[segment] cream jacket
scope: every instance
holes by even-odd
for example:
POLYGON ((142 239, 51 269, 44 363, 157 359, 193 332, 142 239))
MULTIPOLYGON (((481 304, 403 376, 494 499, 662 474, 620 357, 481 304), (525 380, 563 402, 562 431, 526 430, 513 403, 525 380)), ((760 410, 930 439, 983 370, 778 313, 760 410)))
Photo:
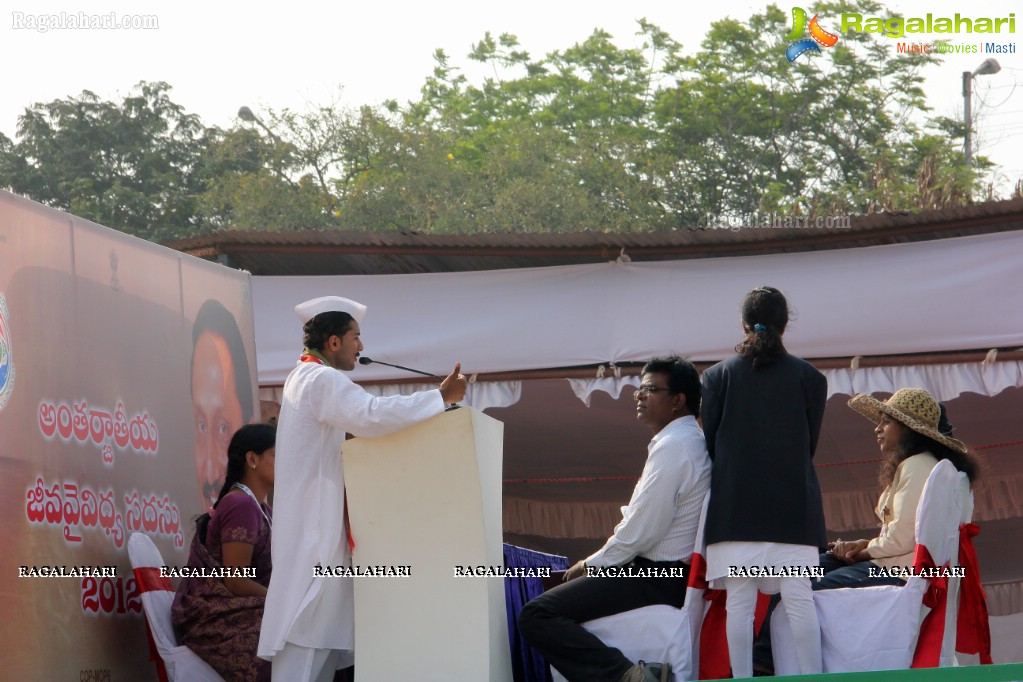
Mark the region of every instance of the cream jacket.
POLYGON ((930 452, 924 452, 910 457, 900 463, 896 470, 892 483, 882 492, 875 511, 881 523, 880 535, 869 542, 867 551, 873 563, 885 568, 912 567, 916 543, 915 532, 916 512, 926 481, 938 461, 930 452))

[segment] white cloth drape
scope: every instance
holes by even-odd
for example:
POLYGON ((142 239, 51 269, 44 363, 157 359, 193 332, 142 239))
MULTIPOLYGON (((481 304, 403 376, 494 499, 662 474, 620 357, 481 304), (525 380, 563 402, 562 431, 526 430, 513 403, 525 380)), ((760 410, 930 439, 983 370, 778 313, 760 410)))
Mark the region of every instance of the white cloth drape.
MULTIPOLYGON (((521 396, 522 384, 516 380, 507 382, 470 382, 467 387, 465 399, 460 404, 482 411, 494 407, 508 407, 518 402, 521 396)), ((437 384, 396 384, 392 385, 373 385, 365 387, 367 392, 375 396, 407 395, 437 387, 437 384)))
MULTIPOLYGON (((369 357, 445 375, 458 359, 466 373, 510 371, 645 361, 654 356, 675 352, 697 361, 717 361, 730 355, 741 334, 739 315, 742 298, 753 287, 769 283, 784 291, 796 315, 785 335, 787 349, 803 358, 844 357, 1020 347, 1023 339, 1023 231, 871 247, 754 256, 637 263, 615 263, 475 272, 314 277, 252 277, 260 385, 280 385, 294 364, 303 334, 293 306, 302 301, 327 294, 343 295, 368 305, 362 336, 369 357)), ((377 364, 355 368, 350 377, 356 381, 404 376, 401 372, 377 364)))
MULTIPOLYGON (((1023 362, 1016 361, 953 364, 915 365, 910 366, 825 369, 821 371, 828 379, 828 397, 838 394, 852 396, 858 393, 892 393, 907 386, 924 388, 941 401, 950 400, 966 392, 995 396, 1007 388, 1023 386, 1023 362)), ((519 381, 470 383, 464 404, 483 410, 492 407, 507 407, 516 404, 521 397, 522 385, 519 381)), ((617 376, 613 375, 583 379, 568 379, 575 395, 588 407, 593 392, 601 391, 618 400, 626 386, 638 387, 642 379, 637 375, 617 376)), ((371 385, 367 389, 372 395, 388 395, 407 394, 436 387, 428 384, 371 385)), ((281 387, 260 388, 260 399, 280 402, 281 387)))
POLYGON ((904 366, 832 369, 822 370, 828 381, 829 396, 840 394, 852 396, 858 393, 893 393, 902 387, 922 387, 941 401, 953 399, 966 391, 992 397, 1010 387, 1023 386, 1023 362, 1009 361, 1005 362, 918 365, 904 366))

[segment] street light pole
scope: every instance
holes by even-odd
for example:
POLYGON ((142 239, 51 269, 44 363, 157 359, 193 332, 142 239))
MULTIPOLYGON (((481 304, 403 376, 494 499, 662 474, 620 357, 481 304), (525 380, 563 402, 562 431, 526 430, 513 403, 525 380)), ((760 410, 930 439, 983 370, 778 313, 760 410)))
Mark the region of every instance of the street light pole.
POLYGON ((965 134, 964 147, 964 156, 966 165, 973 165, 972 142, 972 80, 979 75, 988 75, 998 73, 1001 67, 995 59, 989 58, 982 63, 974 72, 964 71, 962 75, 963 83, 964 111, 965 134))
POLYGON ((248 106, 241 106, 237 114, 238 118, 244 121, 254 123, 264 130, 271 138, 277 139, 277 137, 248 106))
POLYGON ((966 166, 972 165, 972 82, 973 76, 970 71, 963 71, 963 81, 964 113, 965 131, 964 154, 966 166))
MULTIPOLYGON (((284 142, 269 128, 262 121, 248 106, 241 106, 237 113, 238 118, 244 121, 254 123, 266 132, 275 145, 284 148, 284 142)), ((283 179, 290 185, 294 187, 298 185, 282 171, 279 164, 279 160, 274 154, 273 158, 274 166, 274 170, 278 176, 283 179)))

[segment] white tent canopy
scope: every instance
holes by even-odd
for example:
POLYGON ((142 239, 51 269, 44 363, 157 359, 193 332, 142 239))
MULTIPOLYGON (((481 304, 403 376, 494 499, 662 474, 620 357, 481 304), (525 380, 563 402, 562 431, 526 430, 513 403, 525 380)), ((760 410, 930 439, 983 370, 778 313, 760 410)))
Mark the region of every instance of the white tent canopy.
MULTIPOLYGON (((301 325, 293 310, 295 303, 326 294, 342 295, 365 303, 370 308, 362 327, 367 356, 444 375, 458 359, 466 372, 501 372, 642 361, 673 351, 699 361, 726 358, 740 336, 739 306, 746 291, 766 283, 784 291, 796 315, 786 334, 786 346, 795 354, 809 358, 883 355, 1023 346, 1023 231, 902 244, 801 253, 640 263, 615 262, 603 264, 473 272, 374 276, 252 277, 260 386, 281 385, 300 353, 301 325)), ((966 390, 992 395, 1010 385, 1022 385, 1020 362, 970 366, 949 365, 828 371, 833 392, 886 391, 897 385, 925 385, 945 399, 966 390)), ((352 378, 370 381, 408 376, 380 365, 358 366, 352 378)), ((609 392, 617 392, 612 376, 609 392)))

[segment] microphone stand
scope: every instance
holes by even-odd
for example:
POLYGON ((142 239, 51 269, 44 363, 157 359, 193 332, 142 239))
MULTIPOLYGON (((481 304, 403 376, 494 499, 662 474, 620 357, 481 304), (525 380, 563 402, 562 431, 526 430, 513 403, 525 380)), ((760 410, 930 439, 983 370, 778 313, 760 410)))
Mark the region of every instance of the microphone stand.
MULTIPOLYGON (((371 359, 367 356, 360 356, 358 360, 359 364, 364 365, 375 364, 379 364, 406 371, 430 377, 436 379, 441 379, 443 378, 431 373, 386 362, 371 359)), ((456 402, 446 407, 445 411, 450 411, 461 407, 456 402)))
POLYGON ((427 372, 390 363, 371 359, 367 356, 361 356, 358 361, 361 365, 379 364, 406 371, 434 378, 440 379, 443 378, 434 374, 427 372))

